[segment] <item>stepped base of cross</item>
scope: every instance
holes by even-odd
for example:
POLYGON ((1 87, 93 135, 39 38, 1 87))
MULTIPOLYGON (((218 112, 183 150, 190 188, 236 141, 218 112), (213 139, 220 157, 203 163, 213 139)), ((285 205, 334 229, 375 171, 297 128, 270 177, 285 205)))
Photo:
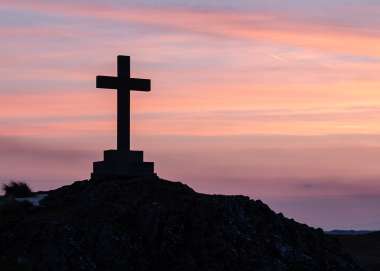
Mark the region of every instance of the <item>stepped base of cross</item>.
POLYGON ((98 161, 93 163, 93 172, 90 178, 94 180, 107 178, 130 177, 134 177, 155 175, 154 170, 154 162, 144 162, 143 157, 143 151, 131 151, 110 150, 106 150, 104 153, 104 161, 98 161))

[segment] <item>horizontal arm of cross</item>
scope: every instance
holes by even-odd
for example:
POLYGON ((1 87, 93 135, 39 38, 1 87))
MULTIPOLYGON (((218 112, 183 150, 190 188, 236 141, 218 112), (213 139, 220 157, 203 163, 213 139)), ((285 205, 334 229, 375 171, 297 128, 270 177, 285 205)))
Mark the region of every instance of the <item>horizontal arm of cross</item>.
POLYGON ((149 79, 127 78, 120 78, 109 76, 97 76, 96 79, 96 87, 98 88, 113 89, 123 88, 127 88, 131 90, 146 91, 150 91, 151 89, 151 82, 149 79))
POLYGON ((151 89, 151 81, 148 79, 143 79, 133 78, 129 78, 125 83, 123 79, 121 83, 123 85, 128 85, 131 90, 146 91, 150 91, 151 89))
POLYGON ((118 87, 118 79, 117 77, 107 76, 97 76, 96 79, 96 88, 114 89, 117 89, 118 87))

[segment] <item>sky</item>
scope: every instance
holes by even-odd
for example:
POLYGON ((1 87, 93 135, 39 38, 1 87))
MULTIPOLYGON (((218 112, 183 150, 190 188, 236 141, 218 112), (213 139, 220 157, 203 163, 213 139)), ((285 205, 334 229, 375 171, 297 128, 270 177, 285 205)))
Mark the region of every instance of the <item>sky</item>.
POLYGON ((184 182, 200 192, 215 194, 242 194, 262 200, 275 210, 304 223, 326 229, 359 229, 380 230, 380 40, 380 2, 376 0, 265 0, 200 0, 194 1, 154 0, 123 1, 119 0, 70 0, 62 1, 0 0, 0 183, 15 180, 28 182, 36 191, 50 189, 88 178, 92 170, 92 161, 102 160, 102 150, 116 148, 116 91, 95 88, 95 75, 114 75, 116 71, 116 55, 131 55, 133 77, 152 79, 152 91, 148 93, 136 92, 132 93, 132 148, 144 151, 145 161, 155 161, 156 172, 163 178, 184 182))

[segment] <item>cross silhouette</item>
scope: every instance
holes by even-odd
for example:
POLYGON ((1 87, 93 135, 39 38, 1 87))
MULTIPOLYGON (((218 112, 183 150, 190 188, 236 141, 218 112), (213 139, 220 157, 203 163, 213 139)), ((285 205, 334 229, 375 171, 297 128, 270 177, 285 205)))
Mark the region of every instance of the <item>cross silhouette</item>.
POLYGON ((130 151, 130 90, 141 91, 150 91, 151 87, 150 80, 146 79, 130 78, 130 57, 119 55, 117 58, 117 77, 107 76, 96 76, 96 88, 113 89, 117 89, 117 149, 120 151, 130 151))

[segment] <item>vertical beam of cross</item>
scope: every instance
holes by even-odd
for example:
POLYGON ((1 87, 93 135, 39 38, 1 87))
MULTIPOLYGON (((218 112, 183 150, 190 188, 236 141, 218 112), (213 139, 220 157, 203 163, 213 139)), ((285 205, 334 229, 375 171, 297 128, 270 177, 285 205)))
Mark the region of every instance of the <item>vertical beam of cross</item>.
MULTIPOLYGON (((120 83, 117 89, 117 146, 118 150, 123 151, 130 151, 130 88, 127 86, 129 89, 122 89, 123 87, 120 83)), ((117 72, 118 78, 130 78, 130 56, 117 56, 117 72)))
POLYGON ((146 79, 139 79, 130 77, 130 56, 117 56, 117 77, 105 76, 97 76, 96 84, 96 88, 117 89, 117 149, 123 152, 130 151, 130 90, 145 91, 150 91, 150 80, 146 79))

